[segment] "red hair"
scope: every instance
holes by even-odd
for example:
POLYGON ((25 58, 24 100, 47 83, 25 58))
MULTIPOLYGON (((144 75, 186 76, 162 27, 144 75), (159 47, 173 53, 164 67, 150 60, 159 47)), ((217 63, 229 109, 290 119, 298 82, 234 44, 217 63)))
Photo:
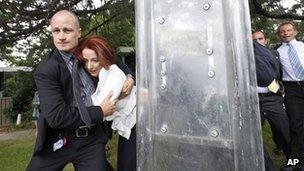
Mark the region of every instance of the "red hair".
POLYGON ((97 57, 100 62, 101 66, 105 68, 105 69, 109 69, 109 66, 115 63, 115 59, 116 59, 114 50, 113 49, 109 44, 107 40, 104 38, 100 36, 91 36, 80 41, 78 47, 76 48, 74 53, 77 58, 78 59, 83 63, 85 63, 85 59, 82 54, 83 49, 87 48, 93 50, 97 55, 97 57))

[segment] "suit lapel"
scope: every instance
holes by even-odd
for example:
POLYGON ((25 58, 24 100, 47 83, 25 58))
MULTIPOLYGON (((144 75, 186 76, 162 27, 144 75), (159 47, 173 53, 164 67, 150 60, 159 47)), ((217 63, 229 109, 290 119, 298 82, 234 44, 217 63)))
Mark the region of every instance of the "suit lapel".
POLYGON ((56 61, 58 63, 59 67, 59 77, 62 89, 63 89, 65 101, 68 102, 72 103, 73 95, 73 90, 72 77, 70 72, 65 62, 60 53, 60 52, 56 49, 52 51, 49 57, 56 61))

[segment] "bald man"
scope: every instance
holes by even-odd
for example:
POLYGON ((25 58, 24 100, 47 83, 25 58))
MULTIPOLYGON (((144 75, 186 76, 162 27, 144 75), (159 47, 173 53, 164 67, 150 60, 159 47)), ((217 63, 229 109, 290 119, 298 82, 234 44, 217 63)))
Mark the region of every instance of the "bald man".
MULTIPOLYGON (((81 35, 81 30, 77 16, 69 10, 62 10, 54 14, 50 23, 54 46, 57 47, 39 64, 34 74, 34 78, 38 89, 41 108, 41 113, 38 122, 38 133, 33 156, 26 170, 31 170, 35 171, 40 170, 62 170, 69 163, 73 163, 75 170, 104 171, 106 165, 105 152, 104 148, 107 141, 107 134, 104 128, 103 117, 112 114, 115 109, 115 103, 110 100, 111 94, 98 106, 93 106, 91 96, 95 90, 96 84, 83 68, 77 64, 78 60, 74 58, 73 53, 78 44, 78 40, 81 35)), ((127 68, 121 68, 128 75, 131 71, 127 68)))

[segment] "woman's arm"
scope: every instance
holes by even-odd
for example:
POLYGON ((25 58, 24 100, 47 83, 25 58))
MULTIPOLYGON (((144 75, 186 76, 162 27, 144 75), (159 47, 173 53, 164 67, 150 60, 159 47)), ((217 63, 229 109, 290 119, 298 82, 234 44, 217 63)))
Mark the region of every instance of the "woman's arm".
POLYGON ((124 81, 125 83, 126 78, 125 74, 115 65, 111 65, 109 69, 110 70, 101 69, 100 73, 99 74, 99 80, 97 88, 95 92, 92 96, 93 105, 100 104, 107 95, 111 92, 113 93, 113 97, 112 95, 111 100, 116 101, 118 98, 123 87, 124 81))

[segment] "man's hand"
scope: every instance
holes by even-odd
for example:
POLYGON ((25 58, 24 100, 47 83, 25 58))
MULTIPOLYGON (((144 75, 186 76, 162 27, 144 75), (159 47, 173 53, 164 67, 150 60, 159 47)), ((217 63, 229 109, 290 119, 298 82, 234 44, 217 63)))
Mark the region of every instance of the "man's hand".
POLYGON ((127 77, 126 81, 124 83, 122 90, 120 94, 119 99, 121 99, 125 97, 130 94, 131 91, 134 85, 134 81, 133 78, 129 77, 127 77))
POLYGON ((111 90, 107 96, 101 103, 100 107, 102 108, 103 114, 104 116, 108 116, 114 113, 115 109, 115 102, 110 99, 112 97, 113 93, 111 90))

